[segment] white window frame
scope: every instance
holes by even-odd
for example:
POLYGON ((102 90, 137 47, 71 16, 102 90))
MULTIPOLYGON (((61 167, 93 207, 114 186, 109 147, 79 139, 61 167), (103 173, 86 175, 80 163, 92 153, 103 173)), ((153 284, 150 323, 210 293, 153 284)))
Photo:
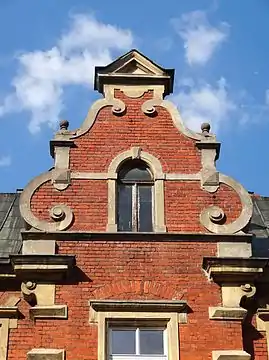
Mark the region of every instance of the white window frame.
POLYGON ((90 310, 90 324, 98 324, 98 360, 108 360, 109 356, 108 339, 107 335, 109 327, 112 323, 116 324, 126 326, 126 322, 134 324, 146 324, 147 327, 155 327, 157 326, 166 327, 167 345, 167 358, 164 360, 179 360, 179 323, 186 323, 188 307, 186 302, 182 300, 89 300, 90 310))
POLYGON ((108 325, 107 335, 108 351, 108 360, 132 360, 134 359, 139 360, 147 359, 149 358, 153 360, 167 360, 168 353, 167 338, 167 330, 166 326, 146 326, 146 324, 140 325, 136 324, 135 326, 130 320, 129 325, 127 321, 125 326, 118 326, 115 324, 108 325), (112 349, 111 334, 114 329, 120 330, 127 331, 131 329, 135 329, 135 348, 136 354, 120 354, 112 355, 112 349), (163 346, 164 354, 145 354, 147 355, 140 354, 140 337, 139 337, 141 329, 154 330, 162 330, 163 334, 163 346))

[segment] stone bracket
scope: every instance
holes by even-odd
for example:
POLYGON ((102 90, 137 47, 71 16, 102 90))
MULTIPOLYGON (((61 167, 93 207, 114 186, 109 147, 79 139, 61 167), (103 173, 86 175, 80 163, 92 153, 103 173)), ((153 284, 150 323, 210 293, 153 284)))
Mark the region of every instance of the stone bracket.
POLYGON ((43 280, 47 278, 51 280, 57 280, 64 277, 68 272, 71 269, 75 266, 75 256, 67 255, 32 254, 34 255, 28 254, 23 255, 19 254, 20 255, 10 255, 11 263, 13 267, 15 273, 18 277, 23 278, 28 280, 30 278, 34 280, 43 280))
POLYGON ((67 319, 68 316, 67 311, 67 305, 51 305, 47 306, 37 306, 31 307, 29 310, 31 320, 32 319, 67 319))
POLYGON ((204 257, 202 266, 210 278, 212 278, 215 282, 220 283, 226 282, 230 283, 235 282, 241 282, 241 284, 248 282, 252 282, 262 275, 264 270, 268 263, 268 258, 248 258, 214 257, 204 257))
POLYGON ((251 359, 251 355, 246 352, 242 350, 220 350, 216 351, 212 351, 212 360, 249 360, 251 359))
POLYGON ((247 310, 240 307, 209 307, 209 318, 212 320, 239 320, 243 321, 247 313, 247 310))
POLYGON ((65 350, 61 349, 50 349, 41 348, 37 349, 33 349, 27 353, 27 360, 45 360, 43 359, 50 360, 64 360, 65 358, 65 350))

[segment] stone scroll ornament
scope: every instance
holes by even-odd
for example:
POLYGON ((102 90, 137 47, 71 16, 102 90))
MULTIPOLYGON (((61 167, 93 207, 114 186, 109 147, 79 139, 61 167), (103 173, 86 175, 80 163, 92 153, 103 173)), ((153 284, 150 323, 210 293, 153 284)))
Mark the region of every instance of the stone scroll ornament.
POLYGON ((219 173, 219 182, 225 184, 232 188, 238 195, 241 201, 242 205, 242 209, 239 217, 230 223, 227 224, 222 222, 225 220, 225 214, 224 210, 217 206, 210 206, 202 211, 200 215, 200 221, 203 226, 213 233, 222 234, 232 234, 237 233, 246 227, 250 220, 252 215, 253 209, 252 199, 246 190, 237 182, 233 179, 228 176, 219 173))
POLYGON ((225 223, 226 216, 223 209, 212 205, 202 211, 200 215, 200 221, 203 226, 212 233, 223 234, 232 234, 240 232, 250 221, 253 211, 252 199, 248 193, 238 182, 227 176, 217 172, 215 165, 215 160, 217 157, 216 149, 219 147, 214 134, 209 134, 210 125, 206 123, 201 125, 202 133, 197 133, 189 129, 185 126, 175 105, 167 100, 159 99, 152 99, 144 102, 141 107, 142 112, 148 116, 154 116, 157 112, 156 106, 164 108, 169 112, 175 126, 181 133, 190 138, 197 141, 196 146, 202 150, 202 168, 200 172, 201 184, 202 189, 211 193, 216 192, 221 183, 228 185, 231 188, 238 194, 242 204, 242 209, 241 213, 237 219, 230 223, 225 223), (209 154, 204 152, 203 149, 213 149, 214 151, 209 154))
POLYGON ((52 176, 52 172, 50 171, 45 173, 44 173, 32 180, 26 187, 22 193, 20 197, 20 211, 22 216, 28 225, 38 230, 52 232, 57 231, 61 231, 67 229, 73 221, 73 213, 72 209, 68 206, 64 204, 59 204, 55 205, 51 208, 49 212, 50 216, 53 220, 53 222, 48 221, 39 219, 35 216, 31 210, 31 199, 34 193, 40 186, 46 182, 51 180, 52 176))

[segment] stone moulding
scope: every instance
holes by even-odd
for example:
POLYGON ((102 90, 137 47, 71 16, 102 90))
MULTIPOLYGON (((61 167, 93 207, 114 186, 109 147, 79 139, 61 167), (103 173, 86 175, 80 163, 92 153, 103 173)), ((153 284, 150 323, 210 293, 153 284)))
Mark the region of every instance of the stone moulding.
POLYGON ((16 306, 0 306, 0 318, 17 318, 19 314, 18 307, 16 306))
POLYGON ((249 360, 251 359, 251 355, 246 352, 242 350, 220 350, 216 351, 212 351, 212 360, 249 360))
POLYGON ((156 311, 161 312, 180 312, 187 311, 187 301, 169 300, 164 301, 162 300, 89 300, 89 306, 93 308, 96 311, 143 311, 152 312, 156 311))
POLYGON ((247 310, 241 307, 209 307, 209 318, 212 320, 239 320, 243 321, 247 313, 247 310))
POLYGON ((219 173, 219 179, 220 183, 227 185, 233 189, 238 195, 241 201, 242 205, 242 209, 241 213, 237 219, 232 222, 228 224, 217 224, 217 218, 222 220, 225 215, 223 210, 220 208, 215 206, 211 206, 203 210, 200 215, 200 221, 203 226, 211 232, 219 234, 220 233, 236 233, 243 229, 249 222, 251 218, 253 210, 253 206, 252 201, 250 196, 243 186, 230 177, 219 173), (216 215, 218 212, 219 216, 216 215))
POLYGON ((65 350, 61 349, 51 349, 43 348, 39 348, 37 349, 33 349, 27 353, 27 360, 45 360, 43 359, 50 360, 64 360, 65 358, 65 350))
POLYGON ((67 311, 67 305, 49 305, 45 306, 37 306, 31 307, 29 310, 31 320, 32 319, 67 319, 68 316, 67 311))
POLYGON ((43 255, 39 254, 29 255, 22 255, 10 255, 11 263, 13 267, 15 274, 21 278, 29 279, 29 275, 33 279, 43 279, 47 277, 50 279, 64 277, 68 272, 71 269, 75 266, 75 256, 67 255, 43 255))
POLYGON ((119 115, 123 114, 126 108, 126 107, 125 103, 121 100, 119 99, 115 99, 112 94, 111 96, 101 99, 97 100, 91 107, 82 125, 76 132, 77 133, 70 138, 73 139, 80 137, 89 131, 93 125, 100 110, 105 107, 107 106, 111 106, 112 108, 111 110, 114 115, 119 115))
POLYGON ((251 243, 252 238, 252 234, 221 234, 189 232, 171 232, 167 233, 159 232, 117 232, 119 233, 103 231, 105 232, 76 231, 68 230, 64 232, 60 231, 52 232, 42 232, 23 230, 21 233, 23 240, 40 240, 40 238, 47 240, 60 240, 64 241, 66 240, 79 241, 100 240, 113 241, 117 240, 126 241, 166 241, 185 242, 183 241, 192 242, 226 242, 231 243, 236 242, 251 243))
MULTIPOLYGON (((169 113, 176 128, 184 135, 192 139, 200 141, 205 139, 204 134, 200 134, 193 131, 187 128, 183 122, 176 106, 171 102, 170 101, 156 98, 145 101, 142 105, 141 108, 142 112, 146 114, 147 115, 151 115, 156 111, 155 106, 159 106, 166 109, 169 113)), ((215 135, 209 135, 209 137, 213 140, 215 139, 215 135)))
POLYGON ((19 205, 21 214, 27 224, 39 230, 49 231, 64 230, 69 227, 73 220, 73 212, 70 207, 64 204, 58 204, 52 208, 53 212, 57 207, 57 213, 61 213, 59 218, 54 218, 55 222, 50 222, 43 220, 38 219, 31 211, 31 199, 34 193, 40 186, 46 182, 50 181, 52 178, 52 171, 47 172, 42 174, 33 179, 25 188, 20 197, 20 203, 19 205))
POLYGON ((108 169, 108 214, 107 231, 117 232, 117 222, 116 195, 117 191, 116 189, 117 185, 116 181, 119 168, 124 162, 130 159, 140 159, 146 162, 150 168, 153 174, 154 180, 154 217, 153 215, 154 230, 160 232, 166 232, 165 218, 164 209, 164 175, 160 161, 154 156, 142 150, 140 147, 134 146, 134 147, 117 155, 111 162, 108 169))
POLYGON ((206 272, 210 278, 211 278, 216 282, 229 282, 238 281, 244 283, 251 282, 262 275, 266 266, 268 266, 269 260, 268 258, 236 258, 204 257, 202 267, 206 272))

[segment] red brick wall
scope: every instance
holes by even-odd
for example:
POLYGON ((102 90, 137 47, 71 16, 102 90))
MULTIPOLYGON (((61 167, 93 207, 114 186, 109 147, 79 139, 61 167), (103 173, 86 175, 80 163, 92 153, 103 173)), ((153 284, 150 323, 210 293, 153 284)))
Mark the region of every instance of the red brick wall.
MULTIPOLYGON (((76 255, 78 271, 68 279, 68 284, 56 285, 56 304, 68 304, 68 320, 54 321, 37 320, 35 323, 29 320, 28 306, 23 300, 20 304, 20 309, 25 318, 19 321, 19 327, 10 331, 9 360, 21 360, 26 358, 26 352, 35 347, 64 348, 67 354, 67 360, 97 360, 97 326, 89 324, 89 299, 170 299, 186 300, 192 311, 188 315, 188 323, 180 325, 180 360, 200 360, 211 359, 212 350, 225 349, 243 349, 241 323, 236 321, 209 321, 208 307, 221 305, 220 288, 208 280, 201 267, 203 257, 216 255, 216 243, 202 242, 142 241, 139 237, 134 241, 68 241, 68 236, 65 241, 58 242, 58 253, 76 255)), ((124 100, 128 109, 124 116, 114 116, 109 106, 100 111, 92 128, 89 132, 75 140, 76 147, 71 149, 70 162, 72 171, 106 172, 110 163, 115 156, 133 146, 139 146, 160 160, 164 172, 173 173, 197 173, 201 167, 201 158, 194 141, 181 134, 174 126, 168 112, 162 108, 158 108, 158 115, 154 117, 146 117, 141 110, 142 103, 153 96, 150 91, 140 99, 128 99, 122 92, 117 91, 116 96, 124 100)), ((70 230, 105 231, 107 222, 107 181, 73 180, 71 186, 63 192, 56 191, 50 183, 43 184, 35 193, 31 201, 33 213, 39 218, 49 220, 49 210, 54 204, 65 203, 74 210, 75 220, 70 230)), ((227 216, 227 222, 234 220, 240 213, 241 205, 238 197, 231 188, 222 185, 216 193, 211 194, 201 190, 199 181, 165 181, 165 214, 168 231, 205 232, 199 221, 199 216, 202 209, 210 205, 217 205, 224 209, 227 216)))
MULTIPOLYGON (((115 156, 124 151, 128 150, 133 146, 139 146, 160 160, 164 172, 171 173, 197 173, 201 168, 201 152, 196 148, 194 140, 188 138, 179 132, 173 123, 170 115, 165 108, 158 107, 157 117, 148 117, 141 111, 141 104, 152 97, 151 92, 145 94, 142 98, 136 99, 127 98, 121 91, 116 91, 116 96, 126 102, 127 111, 122 117, 111 114, 111 106, 101 109, 94 124, 88 133, 74 140, 76 146, 70 150, 70 163, 71 171, 107 172, 109 165, 115 156)), ((223 184, 216 193, 212 194, 201 190, 199 181, 165 181, 165 206, 166 224, 169 231, 197 231, 202 232, 206 231, 199 222, 199 216, 202 209, 213 204, 222 207, 227 217, 227 223, 233 220, 240 214, 241 204, 238 195, 228 187, 223 184)), ((39 218, 49 220, 49 211, 52 206, 58 203, 69 204, 74 211, 75 220, 71 228, 73 230, 105 231, 107 222, 107 181, 72 180, 72 184, 67 190, 60 192, 54 189, 49 181, 37 190, 32 199, 32 211, 39 218)))
MULTIPOLYGON (((35 347, 65 348, 67 352, 67 360, 97 360, 97 329, 96 325, 89 324, 89 311, 88 300, 93 299, 170 299, 187 300, 191 310, 188 316, 188 323, 180 325, 180 360, 192 360, 211 359, 211 350, 224 349, 242 349, 241 322, 213 321, 208 319, 208 305, 217 306, 221 303, 219 286, 208 281, 201 268, 202 258, 206 256, 215 255, 216 245, 211 243, 175 242, 146 242, 120 241, 110 242, 106 241, 80 242, 63 241, 58 243, 60 254, 76 254, 77 264, 81 271, 73 285, 57 285, 56 298, 56 304, 68 304, 69 320, 47 321, 38 319, 35 323, 29 320, 28 307, 23 301, 21 305, 21 310, 26 319, 19 321, 19 329, 11 330, 9 360, 23 360, 27 351, 35 347)), ((68 281, 73 282, 69 277, 68 281)))

